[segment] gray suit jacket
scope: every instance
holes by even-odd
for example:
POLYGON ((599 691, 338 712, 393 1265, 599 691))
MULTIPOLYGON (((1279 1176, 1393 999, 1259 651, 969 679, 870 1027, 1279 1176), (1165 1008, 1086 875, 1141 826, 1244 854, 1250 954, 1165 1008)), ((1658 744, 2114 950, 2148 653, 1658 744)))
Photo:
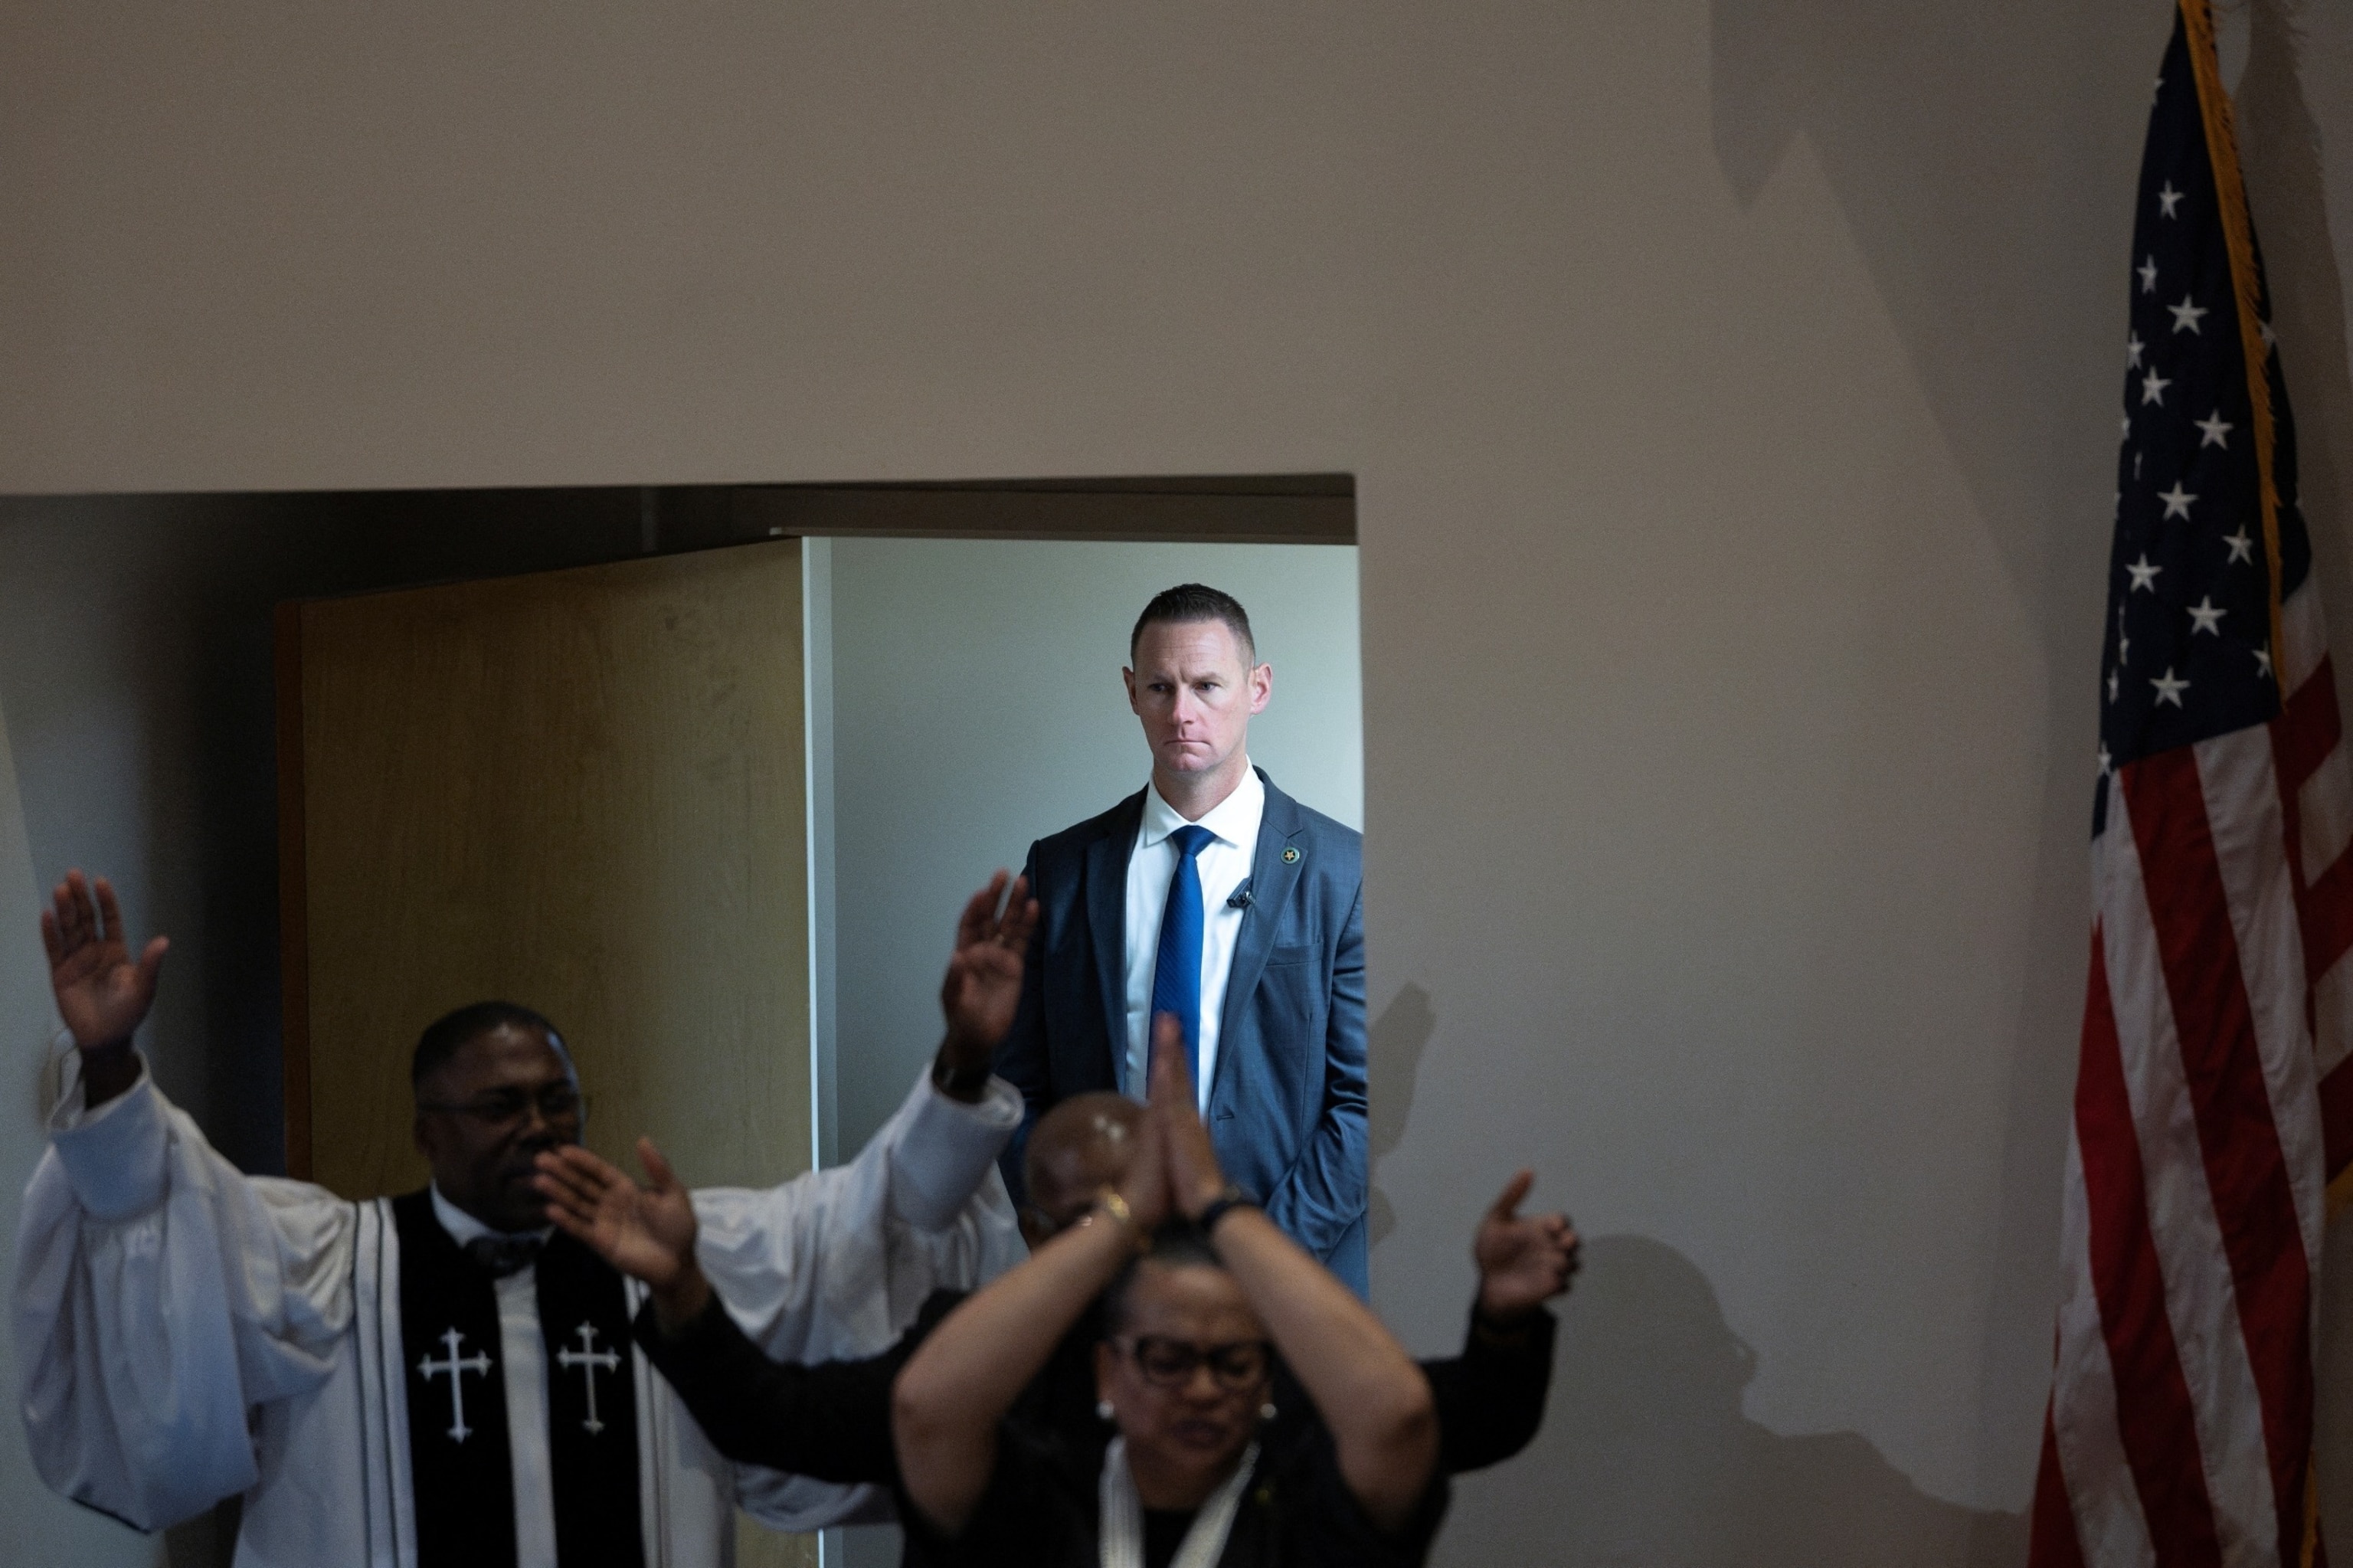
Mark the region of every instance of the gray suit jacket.
MULTIPOLYGON (((1209 1130, 1227 1175, 1261 1199, 1271 1218, 1361 1295, 1368 1289, 1366 1219, 1367 1201, 1366 1066, 1360 834, 1284 795, 1261 772, 1267 796, 1245 910, 1229 980, 1208 1107, 1209 1130)), ((1062 1097, 1081 1092, 1118 1089, 1125 1045, 1124 926, 1127 868, 1141 823, 1142 790, 1104 813, 1033 844, 1025 872, 1042 914, 1029 950, 1021 1005, 997 1057, 997 1071, 1024 1094, 1025 1126, 1001 1159, 1008 1188, 1022 1202, 1021 1162, 1030 1125, 1062 1097)))

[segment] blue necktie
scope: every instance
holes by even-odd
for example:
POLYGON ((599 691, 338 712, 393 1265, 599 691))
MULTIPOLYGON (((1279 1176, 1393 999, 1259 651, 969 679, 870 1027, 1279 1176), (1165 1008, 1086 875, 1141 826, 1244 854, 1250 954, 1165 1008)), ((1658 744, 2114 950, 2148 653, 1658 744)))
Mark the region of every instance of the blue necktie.
MULTIPOLYGON (((1213 837, 1209 830, 1189 824, 1169 833, 1169 841, 1177 847, 1178 858, 1161 922, 1152 991, 1151 1012, 1155 1020, 1163 1012, 1175 1014, 1182 1024, 1187 1070, 1198 1094, 1200 988, 1204 928, 1203 894, 1196 858, 1213 837)), ((1147 1033, 1146 1082, 1138 1092, 1148 1092, 1152 1035, 1147 1033)))

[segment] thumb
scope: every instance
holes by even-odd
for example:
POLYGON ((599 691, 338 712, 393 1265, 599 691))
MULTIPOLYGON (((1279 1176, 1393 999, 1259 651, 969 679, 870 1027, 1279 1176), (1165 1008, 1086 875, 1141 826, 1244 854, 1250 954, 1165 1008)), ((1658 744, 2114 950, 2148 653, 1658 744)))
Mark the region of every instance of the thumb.
POLYGON ((1534 1175, 1533 1170, 1522 1169, 1509 1181, 1488 1213, 1488 1218, 1510 1224, 1516 1219, 1515 1210, 1533 1186, 1534 1175))
POLYGON ((641 1137, 636 1146, 638 1157, 649 1180, 653 1192, 661 1192, 674 1191, 681 1185, 673 1169, 649 1138, 641 1137))

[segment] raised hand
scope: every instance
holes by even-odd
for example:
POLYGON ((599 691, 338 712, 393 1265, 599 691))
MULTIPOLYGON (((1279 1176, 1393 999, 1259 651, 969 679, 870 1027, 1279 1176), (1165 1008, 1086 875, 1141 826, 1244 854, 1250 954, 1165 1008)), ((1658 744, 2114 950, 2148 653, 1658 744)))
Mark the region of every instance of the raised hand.
POLYGON ((135 963, 131 957, 118 901, 109 880, 98 877, 94 890, 80 870, 75 868, 53 891, 53 908, 42 912, 40 924, 58 1012, 79 1047, 87 1053, 125 1047, 153 1005, 168 939, 160 936, 150 941, 135 963))
POLYGON ((1170 1204, 1189 1218, 1196 1218, 1225 1192, 1227 1184, 1209 1135, 1198 1114, 1193 1084, 1186 1065, 1182 1028, 1176 1017, 1164 1012, 1155 1018, 1150 1085, 1151 1121, 1158 1125, 1165 1143, 1170 1204))
POLYGON ((1028 942, 1039 915, 1039 903, 1029 896, 1026 879, 1013 879, 1002 869, 966 905, 959 919, 955 948, 942 987, 941 1001, 948 1029, 941 1057, 951 1073, 983 1069, 1010 1028, 1019 1001, 1028 942))
POLYGON ((688 1191, 649 1139, 639 1139, 636 1154, 649 1178, 645 1187, 583 1147, 572 1144, 539 1154, 533 1185, 546 1201, 548 1220, 596 1251, 617 1269, 647 1282, 665 1319, 691 1318, 708 1291, 693 1255, 698 1225, 688 1191))
POLYGON ((1483 1216, 1474 1237, 1472 1251, 1481 1274, 1479 1310, 1489 1320, 1502 1322, 1534 1310, 1544 1302, 1567 1291, 1578 1265, 1578 1239, 1565 1213, 1522 1217, 1515 1212, 1532 1186, 1534 1172, 1518 1171, 1483 1216))

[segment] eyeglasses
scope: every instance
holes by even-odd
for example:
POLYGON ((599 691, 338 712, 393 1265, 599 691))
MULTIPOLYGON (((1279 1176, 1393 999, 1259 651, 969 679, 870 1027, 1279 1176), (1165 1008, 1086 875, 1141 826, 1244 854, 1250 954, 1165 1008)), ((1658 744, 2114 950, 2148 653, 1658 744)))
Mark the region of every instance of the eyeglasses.
POLYGON ((1156 1336, 1113 1339, 1113 1342, 1134 1361, 1146 1383, 1161 1388, 1181 1388, 1190 1382, 1198 1368, 1207 1363, 1218 1386, 1230 1392, 1250 1388, 1266 1375, 1271 1352, 1266 1340, 1247 1340, 1208 1346, 1156 1336))
POLYGON ((466 1103, 420 1102, 418 1108, 466 1117, 493 1130, 505 1130, 523 1123, 534 1105, 544 1120, 552 1124, 581 1121, 586 1116, 588 1098, 569 1082, 550 1085, 534 1095, 520 1089, 493 1090, 466 1103))

